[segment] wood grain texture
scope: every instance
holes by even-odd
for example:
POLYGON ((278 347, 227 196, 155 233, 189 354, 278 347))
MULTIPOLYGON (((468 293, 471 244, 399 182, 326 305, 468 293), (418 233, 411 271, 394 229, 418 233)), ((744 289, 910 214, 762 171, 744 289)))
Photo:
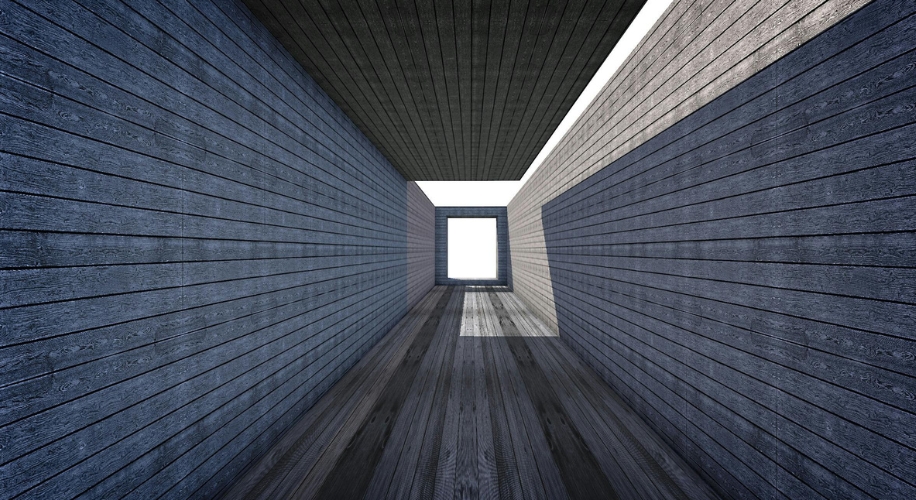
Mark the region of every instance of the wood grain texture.
MULTIPOLYGON (((883 0, 869 4, 585 178, 538 208, 550 278, 537 284, 518 273, 514 285, 524 299, 526 286, 547 287, 560 336, 724 496, 811 498, 908 498, 916 495, 916 470, 909 466, 916 451, 913 356, 916 348, 912 325, 916 306, 913 253, 902 249, 913 242, 916 150, 909 139, 915 129, 913 70, 916 66, 916 10, 912 4, 883 0)), ((735 3, 720 13, 727 17, 735 3)))
POLYGON ((379 395, 373 408, 366 416, 363 424, 355 433, 323 482, 317 494, 318 498, 355 498, 363 496, 372 478, 373 471, 378 464, 413 383, 435 335, 452 293, 451 288, 442 295, 422 326, 411 345, 406 351, 384 389, 379 395))
MULTIPOLYGON (((556 330, 557 322, 540 209, 555 198, 776 61, 869 2, 865 0, 801 0, 770 2, 751 0, 675 0, 591 104, 508 205, 513 289, 547 325, 556 330)), ((812 54, 813 59, 784 75, 770 73, 774 83, 790 78, 797 70, 815 64, 831 54, 812 54)), ((835 35, 838 50, 855 44, 862 36, 844 31, 835 35)), ((738 99, 752 100, 766 90, 760 89, 738 99)), ((895 4, 886 9, 889 14, 897 11, 895 4)), ((878 19, 864 22, 882 24, 878 19)))
POLYGON ((407 226, 408 306, 413 307, 435 285, 435 208, 418 185, 414 182, 408 182, 407 189, 407 226))
POLYGON ((566 2, 447 1, 443 2, 403 1, 362 2, 354 1, 244 0, 250 8, 408 180, 506 180, 519 179, 640 10, 646 0, 578 0, 566 2))
POLYGON ((489 297, 494 306, 494 311, 507 337, 517 337, 504 340, 514 358, 520 374, 537 413, 538 420, 549 444, 550 450, 570 498, 604 498, 613 499, 620 498, 620 494, 611 484, 598 463, 597 459, 574 426, 541 368, 535 361, 527 342, 519 338, 518 328, 497 294, 490 291, 489 297))
POLYGON ((351 498, 605 498, 617 495, 628 498, 717 498, 710 488, 632 409, 558 338, 543 336, 549 329, 527 311, 523 303, 505 288, 438 286, 348 374, 319 401, 266 456, 231 488, 226 498, 327 498, 331 487, 344 487, 351 498), (461 325, 466 317, 480 325, 500 325, 505 335, 460 336, 461 325), (371 443, 375 453, 357 451, 366 443, 371 443), (464 307, 471 303, 485 304, 470 310, 464 307), (380 418, 379 408, 390 414, 390 418, 380 418), (299 484, 294 490, 284 484, 299 484))
POLYGON ((433 207, 415 185, 410 185, 240 2, 176 1, 161 2, 2 2, 0 18, 0 242, 0 498, 141 497, 212 497, 261 454, 333 385, 433 287, 433 207))
POLYGON ((351 435, 362 422, 384 385, 376 382, 387 381, 398 365, 403 353, 411 343, 442 294, 442 289, 430 293, 391 331, 391 342, 363 358, 336 387, 335 396, 323 398, 316 406, 280 439, 270 452, 255 462, 244 476, 248 480, 238 480, 226 497, 250 496, 257 491, 257 498, 269 498, 293 495, 296 490, 317 488, 324 476, 340 455, 346 442, 332 441, 335 435, 351 435), (340 418, 341 411, 348 414, 348 418, 340 418))

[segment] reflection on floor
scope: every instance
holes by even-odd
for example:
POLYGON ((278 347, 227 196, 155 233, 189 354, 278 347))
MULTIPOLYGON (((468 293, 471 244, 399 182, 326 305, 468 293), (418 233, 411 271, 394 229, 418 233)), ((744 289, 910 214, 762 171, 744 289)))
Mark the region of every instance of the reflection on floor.
POLYGON ((228 498, 635 498, 707 498, 716 496, 700 477, 651 431, 603 381, 527 310, 514 294, 502 288, 435 287, 416 308, 283 436, 280 441, 231 488, 228 498))

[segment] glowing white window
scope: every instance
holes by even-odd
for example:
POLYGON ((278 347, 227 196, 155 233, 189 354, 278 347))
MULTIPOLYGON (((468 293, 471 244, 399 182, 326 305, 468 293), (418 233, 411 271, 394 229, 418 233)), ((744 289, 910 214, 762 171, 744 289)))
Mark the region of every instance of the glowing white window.
POLYGON ((496 218, 467 218, 451 217, 447 219, 448 225, 448 278, 469 280, 476 279, 497 279, 497 241, 496 218))

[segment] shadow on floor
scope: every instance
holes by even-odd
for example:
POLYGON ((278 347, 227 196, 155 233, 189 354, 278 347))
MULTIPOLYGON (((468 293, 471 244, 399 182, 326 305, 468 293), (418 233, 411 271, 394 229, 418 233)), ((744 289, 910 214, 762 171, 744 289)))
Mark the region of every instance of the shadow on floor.
POLYGON ((435 287, 416 307, 255 464, 231 488, 226 498, 618 498, 710 498, 716 495, 598 376, 584 364, 505 287, 435 287))

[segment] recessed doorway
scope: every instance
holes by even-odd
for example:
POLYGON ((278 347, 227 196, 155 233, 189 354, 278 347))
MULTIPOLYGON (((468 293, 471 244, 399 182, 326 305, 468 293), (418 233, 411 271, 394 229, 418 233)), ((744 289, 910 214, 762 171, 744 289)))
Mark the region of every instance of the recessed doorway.
POLYGON ((448 278, 466 280, 488 280, 497 279, 498 274, 497 255, 497 226, 495 217, 480 218, 450 217, 447 219, 448 241, 448 278))

